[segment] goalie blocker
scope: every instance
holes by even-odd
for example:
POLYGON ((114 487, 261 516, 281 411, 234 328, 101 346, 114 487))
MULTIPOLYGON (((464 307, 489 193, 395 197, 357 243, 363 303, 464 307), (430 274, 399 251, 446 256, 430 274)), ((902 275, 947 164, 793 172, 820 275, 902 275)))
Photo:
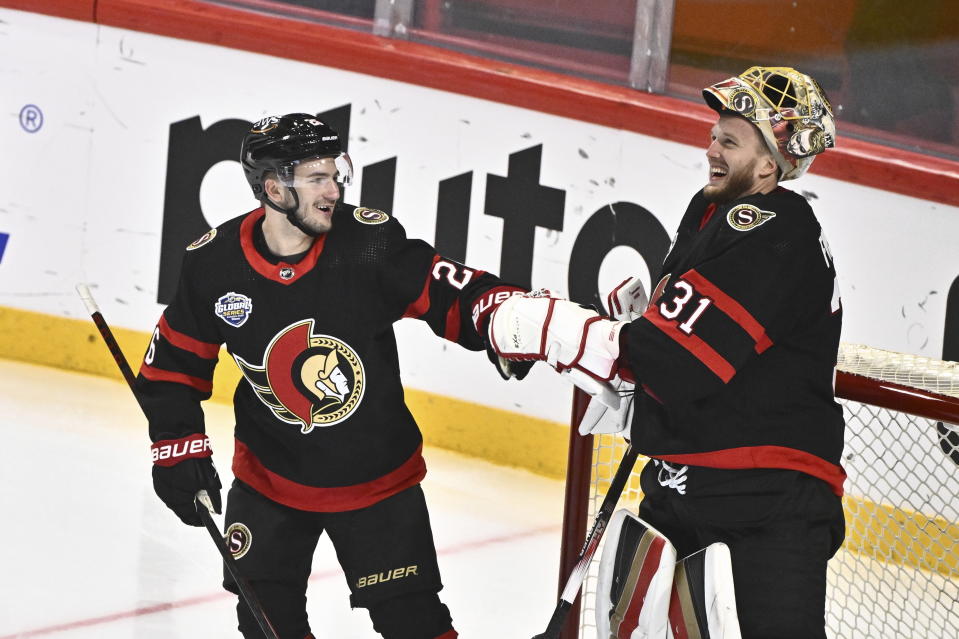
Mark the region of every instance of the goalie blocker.
MULTIPOLYGON (((620 396, 612 381, 617 376, 632 382, 632 373, 620 363, 620 332, 627 322, 612 320, 601 315, 591 308, 555 296, 548 290, 542 289, 521 295, 515 295, 502 302, 492 313, 488 329, 489 342, 497 357, 503 360, 524 361, 544 361, 582 390, 615 411, 621 406, 620 396)), ((645 301, 645 291, 638 279, 630 278, 618 288, 630 283, 628 304, 631 308, 645 301)))
POLYGON ((740 639, 741 635, 737 615, 729 549, 724 543, 715 543, 681 560, 676 561, 676 551, 668 539, 629 511, 622 509, 613 514, 600 563, 597 590, 596 625, 598 639, 740 639))

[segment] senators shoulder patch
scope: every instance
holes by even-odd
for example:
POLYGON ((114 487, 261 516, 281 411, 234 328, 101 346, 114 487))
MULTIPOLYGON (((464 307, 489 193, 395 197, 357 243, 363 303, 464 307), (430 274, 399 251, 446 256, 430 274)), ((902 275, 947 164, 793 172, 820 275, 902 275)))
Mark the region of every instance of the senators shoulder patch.
POLYGON ((364 224, 374 225, 384 223, 390 219, 388 214, 380 210, 363 207, 359 207, 354 210, 354 216, 356 220, 364 224))
POLYGON ((762 210, 750 204, 741 204, 731 208, 727 214, 727 220, 729 224, 734 230, 741 231, 749 231, 759 226, 776 217, 776 213, 762 210))
POLYGON ((207 244, 213 240, 217 233, 217 229, 213 228, 208 231, 199 238, 194 241, 186 247, 186 250, 191 251, 199 248, 207 244))

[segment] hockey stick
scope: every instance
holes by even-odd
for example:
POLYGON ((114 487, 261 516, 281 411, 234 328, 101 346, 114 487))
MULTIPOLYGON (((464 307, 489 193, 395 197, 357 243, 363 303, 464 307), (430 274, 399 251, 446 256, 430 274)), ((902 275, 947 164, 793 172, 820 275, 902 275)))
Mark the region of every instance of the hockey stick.
POLYGON ((573 568, 555 609, 544 632, 532 638, 534 639, 558 639, 570 609, 579 593, 586 575, 591 560, 596 550, 628 480, 638 455, 637 451, 630 445, 626 450, 600 507, 591 530, 579 554, 577 562, 573 568))
MULTIPOLYGON (((224 539, 211 515, 213 508, 212 503, 206 490, 199 490, 194 499, 199 503, 197 511, 206 529, 212 538, 228 571, 235 581, 242 596, 267 639, 279 639, 279 635, 273 627, 250 585, 240 573, 235 561, 225 544, 224 539)), ((103 317, 87 286, 83 284, 77 284, 76 289, 84 303, 102 337, 141 409, 146 414, 135 387, 135 377, 109 326, 103 317)))

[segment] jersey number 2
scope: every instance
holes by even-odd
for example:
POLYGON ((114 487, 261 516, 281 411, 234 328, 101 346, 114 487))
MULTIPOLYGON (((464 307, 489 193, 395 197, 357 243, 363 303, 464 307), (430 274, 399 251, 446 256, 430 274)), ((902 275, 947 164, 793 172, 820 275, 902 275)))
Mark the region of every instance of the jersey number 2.
POLYGON ((474 272, 468 268, 451 263, 447 261, 437 261, 432 270, 432 275, 434 279, 438 280, 442 279, 445 272, 445 279, 455 288, 462 290, 471 279, 474 272))

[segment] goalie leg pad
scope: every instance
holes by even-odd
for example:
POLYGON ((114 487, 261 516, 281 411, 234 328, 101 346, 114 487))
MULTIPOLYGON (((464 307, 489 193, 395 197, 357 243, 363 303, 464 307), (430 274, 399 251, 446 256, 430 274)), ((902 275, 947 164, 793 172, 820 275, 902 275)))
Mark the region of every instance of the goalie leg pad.
POLYGON ((674 576, 673 589, 669 607, 670 638, 675 639, 741 639, 741 635, 736 606, 730 551, 725 544, 717 542, 689 556, 677 563, 674 576))
POLYGON ((596 616, 597 634, 603 639, 640 639, 665 637, 668 630, 668 612, 677 552, 664 536, 629 511, 622 509, 613 514, 607 532, 607 537, 600 563, 597 591, 596 616))

